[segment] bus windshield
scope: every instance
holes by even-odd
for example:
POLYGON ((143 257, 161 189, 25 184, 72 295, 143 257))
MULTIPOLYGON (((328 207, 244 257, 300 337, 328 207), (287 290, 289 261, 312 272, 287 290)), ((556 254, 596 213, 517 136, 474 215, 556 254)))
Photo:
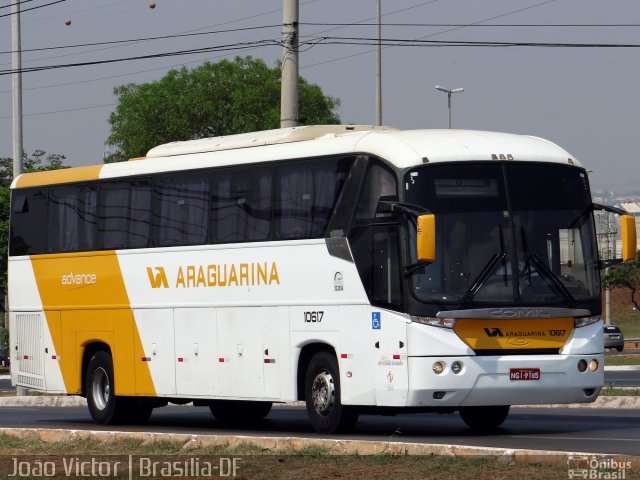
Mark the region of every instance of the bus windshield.
POLYGON ((597 299, 600 290, 597 251, 588 179, 583 169, 568 165, 516 162, 477 163, 428 165, 408 171, 405 178, 406 202, 431 211, 436 216, 436 261, 412 272, 410 284, 413 296, 422 302, 439 304, 458 309, 484 306, 539 305, 575 308, 597 299))

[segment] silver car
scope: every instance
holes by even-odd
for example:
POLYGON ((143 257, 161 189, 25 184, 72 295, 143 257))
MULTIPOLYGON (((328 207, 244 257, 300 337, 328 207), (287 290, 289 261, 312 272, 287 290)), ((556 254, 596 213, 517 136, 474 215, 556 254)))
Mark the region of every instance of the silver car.
POLYGON ((620 328, 614 325, 604 325, 604 347, 612 349, 614 348, 619 352, 623 351, 624 345, 624 337, 623 333, 620 328))

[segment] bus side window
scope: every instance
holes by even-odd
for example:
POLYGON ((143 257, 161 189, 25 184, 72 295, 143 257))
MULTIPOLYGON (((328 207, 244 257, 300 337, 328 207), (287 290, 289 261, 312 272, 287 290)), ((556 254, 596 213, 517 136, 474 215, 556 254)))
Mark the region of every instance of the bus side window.
POLYGON ((191 176, 172 176, 161 177, 154 185, 155 197, 155 204, 153 221, 154 225, 154 245, 159 246, 171 246, 204 244, 207 240, 207 229, 209 214, 209 179, 207 175, 191 176))
POLYGON ((397 197, 397 185, 395 177, 393 173, 381 165, 377 164, 373 164, 369 169, 366 175, 365 185, 362 190, 356 211, 356 220, 365 220, 374 218, 378 202, 381 197, 397 197))
POLYGON ((48 207, 48 253, 83 251, 89 251, 97 249, 97 190, 95 185, 91 186, 77 185, 79 186, 59 186, 50 188, 48 207))
POLYGON ((99 227, 101 248, 109 249, 145 248, 149 246, 151 223, 151 184, 147 181, 123 181, 103 184, 100 190, 99 211, 99 227))
POLYGON ((238 170, 220 174, 214 177, 214 184, 215 190, 213 205, 212 239, 214 243, 242 242, 268 240, 270 235, 271 225, 271 192, 272 182, 271 173, 265 168, 258 168, 253 172, 242 171, 238 170))
POLYGON ((31 189, 24 191, 14 191, 12 201, 12 211, 10 241, 10 256, 32 254, 46 253, 46 244, 47 206, 48 196, 46 190, 36 189, 31 189))
POLYGON ((275 217, 277 221, 276 236, 281 239, 318 238, 323 236, 338 195, 344 182, 348 167, 352 164, 352 159, 327 159, 320 161, 307 161, 284 166, 280 170, 280 176, 279 188, 276 194, 276 202, 275 217))

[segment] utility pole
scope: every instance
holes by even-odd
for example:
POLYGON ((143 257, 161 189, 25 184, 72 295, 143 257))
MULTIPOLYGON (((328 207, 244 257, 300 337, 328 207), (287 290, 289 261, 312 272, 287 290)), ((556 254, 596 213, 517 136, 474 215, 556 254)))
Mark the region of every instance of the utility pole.
POLYGON ((299 0, 283 0, 283 19, 282 42, 283 46, 282 65, 281 92, 281 128, 293 127, 298 126, 298 80, 299 68, 298 64, 299 42, 299 0))
POLYGON ((382 126, 382 59, 381 36, 381 0, 377 0, 377 38, 376 61, 376 126, 382 126))
MULTIPOLYGON (((611 322, 611 290, 609 287, 605 289, 605 324, 610 326, 611 322)), ((606 234, 607 256, 607 260, 610 260, 612 257, 611 253, 610 218, 610 214, 608 211, 606 214, 606 234)), ((609 268, 605 268, 605 273, 609 273, 609 268)))
MULTIPOLYGON (((23 143, 22 120, 22 95, 21 50, 20 15, 20 0, 13 0, 11 11, 12 17, 12 95, 13 149, 13 178, 15 178, 23 172, 23 143)), ((16 395, 21 396, 27 395, 27 388, 18 386, 16 389, 16 395)), ((8 354, 12 355, 12 361, 14 351, 13 346, 16 338, 10 338, 8 354)), ((5 295, 5 310, 8 310, 8 297, 5 295)), ((12 366, 13 370, 20 367, 12 366)))
POLYGON ((23 167, 23 143, 22 120, 22 85, 21 62, 21 45, 20 22, 20 0, 14 0, 11 10, 12 18, 12 102, 13 111, 12 113, 13 131, 13 177, 15 178, 22 173, 23 167))

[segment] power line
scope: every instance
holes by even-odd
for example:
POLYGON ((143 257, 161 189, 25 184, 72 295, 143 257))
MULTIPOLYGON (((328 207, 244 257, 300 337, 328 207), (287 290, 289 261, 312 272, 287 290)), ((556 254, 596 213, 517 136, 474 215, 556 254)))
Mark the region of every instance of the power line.
MULTIPOLYGON (((371 25, 377 25, 377 23, 371 24, 366 24, 363 22, 368 22, 372 20, 377 20, 377 17, 370 17, 356 22, 343 24, 335 24, 335 28, 333 28, 314 33, 311 35, 316 35, 340 29, 348 26, 371 25)), ((381 17, 385 17, 400 13, 417 8, 435 3, 441 0, 428 0, 415 5, 392 11, 386 13, 381 17)), ((313 23, 305 23, 301 22, 300 25, 314 25, 313 23)), ((332 24, 325 24, 328 26, 332 26, 332 24)), ((319 23, 315 25, 323 25, 319 23)))
MULTIPOLYGON (((157 71, 161 71, 170 68, 178 67, 183 65, 186 63, 181 63, 163 67, 143 70, 122 74, 84 80, 59 84, 46 85, 37 87, 26 88, 25 91, 32 90, 65 86, 74 85, 130 76, 157 71)), ((280 12, 280 9, 273 9, 275 10, 266 11, 242 18, 235 19, 204 27, 183 32, 182 34, 194 33, 205 28, 218 27, 234 23, 236 23, 274 13, 280 12)), ((308 0, 301 2, 301 6, 309 5, 320 0, 308 0)), ((259 47, 252 47, 245 49, 249 51, 259 47)), ((221 55, 213 58, 222 58, 227 55, 221 55)), ((6 93, 11 90, 2 90, 0 93, 6 93)), ((192 63, 196 63, 197 61, 192 62, 187 62, 187 64, 192 63)), ((34 1, 32 0, 23 0, 26 1, 34 1)), ((80 52, 83 53, 91 53, 89 52, 80 52)), ((431 0, 431 2, 439 0, 431 0)))
MULTIPOLYGON (((49 70, 107 64, 139 60, 177 56, 187 55, 201 53, 207 53, 221 51, 234 51, 265 46, 281 46, 280 40, 261 40, 250 42, 242 42, 231 44, 177 51, 145 55, 93 61, 64 64, 47 65, 43 66, 22 68, 19 72, 28 73, 49 70)), ((0 70, 0 76, 9 75, 17 72, 14 69, 0 70)))
MULTIPOLYGON (((0 9, 3 9, 12 7, 17 4, 15 3, 11 3, 7 5, 0 6, 0 9)), ((35 0, 21 0, 20 4, 23 4, 28 3, 35 0)))
MULTIPOLYGON (((49 115, 53 114, 64 113, 87 110, 95 109, 100 108, 112 107, 116 105, 116 103, 105 104, 97 105, 67 109, 52 111, 32 113, 33 114, 24 114, 23 117, 40 116, 49 115)), ((5 116, 0 116, 0 119, 8 119, 13 118, 9 115, 5 116)))
MULTIPOLYGON (((550 42, 516 42, 482 41, 428 40, 393 38, 384 38, 380 40, 384 46, 403 47, 431 47, 435 46, 444 47, 533 47, 556 48, 639 48, 640 44, 598 43, 572 43, 550 42)), ((376 45, 378 38, 358 37, 324 37, 308 42, 314 45, 322 44, 341 45, 376 45)))
MULTIPOLYGON (((387 27, 458 27, 462 28, 473 27, 508 27, 512 28, 531 27, 556 27, 571 28, 575 27, 598 28, 637 27, 640 27, 639 23, 627 24, 616 23, 600 24, 510 24, 505 24, 451 23, 382 23, 381 25, 387 27)), ((300 22, 300 25, 313 26, 335 26, 339 27, 362 26, 377 26, 377 23, 364 23, 360 22, 354 23, 329 23, 307 22, 300 22)))
MULTIPOLYGON (((501 48, 508 47, 566 48, 640 48, 640 44, 592 43, 527 42, 472 41, 438 40, 426 40, 399 38, 384 38, 380 40, 385 47, 497 47, 501 48)), ((225 51, 233 51, 266 46, 281 46, 281 40, 258 40, 260 41, 245 42, 160 53, 144 55, 66 64, 57 64, 23 68, 19 71, 26 73, 57 69, 98 65, 140 60, 225 51)), ((308 48, 318 45, 345 45, 366 46, 375 45, 379 39, 368 37, 322 37, 300 43, 308 48)), ((0 70, 0 76, 15 73, 15 70, 0 70)))
MULTIPOLYGON (((22 10, 18 13, 21 14, 30 11, 39 9, 47 7, 53 5, 65 2, 68 0, 57 0, 55 1, 41 5, 25 9, 20 9, 22 10)), ((13 13, 4 14, 0 15, 0 18, 7 17, 17 14, 12 12, 13 13)), ((15 3, 11 5, 10 6, 16 5, 15 4, 15 3)), ((26 2, 22 2, 20 3, 24 3, 26 2)))
MULTIPOLYGON (((31 52, 46 51, 108 45, 116 45, 188 37, 240 32, 245 31, 252 31, 271 28, 282 27, 282 24, 271 24, 258 26, 193 33, 172 34, 159 36, 135 38, 100 42, 95 42, 24 49, 20 50, 24 53, 31 52)), ((507 27, 511 28, 532 27, 556 27, 569 28, 573 27, 602 28, 627 27, 640 27, 640 24, 462 24, 440 23, 436 24, 422 23, 381 23, 383 27, 477 27, 507 27)), ((301 22, 301 25, 316 26, 329 26, 344 27, 377 26, 377 23, 333 23, 301 22)), ((0 54, 10 54, 15 53, 11 50, 7 51, 0 51, 0 54)), ((79 53, 92 53, 92 51, 79 53)))
MULTIPOLYGON (((487 18, 458 27, 453 27, 448 29, 415 39, 416 40, 420 40, 444 34, 473 25, 475 25, 487 22, 508 16, 555 2, 557 0, 545 0, 545 1, 525 7, 487 18)), ((299 67, 301 69, 310 68, 330 63, 341 60, 347 59, 366 54, 372 53, 374 50, 367 50, 367 51, 327 60, 313 64, 299 67)), ((391 46, 387 46, 386 48, 391 48, 391 46)))
MULTIPOLYGON (((22 49, 21 53, 30 52, 47 51, 54 50, 96 46, 124 44, 160 40, 198 36, 245 31, 259 30, 268 28, 281 27, 281 24, 275 24, 271 25, 256 26, 240 28, 194 33, 187 33, 148 37, 109 41, 67 45, 44 47, 28 49, 22 49)), ((0 51, 0 54, 10 54, 15 53, 12 51, 0 51)), ((82 54, 93 52, 80 52, 82 54)), ((47 57, 51 59, 56 57, 47 57)))

